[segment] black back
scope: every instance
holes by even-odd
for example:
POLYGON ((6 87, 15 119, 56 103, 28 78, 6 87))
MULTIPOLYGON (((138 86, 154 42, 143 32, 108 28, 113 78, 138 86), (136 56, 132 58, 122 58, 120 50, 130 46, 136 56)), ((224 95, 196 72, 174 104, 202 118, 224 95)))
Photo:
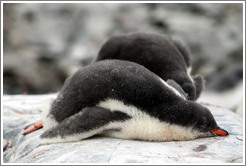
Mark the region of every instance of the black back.
POLYGON ((187 74, 187 68, 190 67, 190 58, 187 50, 183 47, 181 43, 177 41, 174 41, 164 35, 147 33, 134 33, 118 36, 113 37, 106 41, 100 50, 98 55, 96 61, 107 59, 115 59, 126 60, 134 62, 142 65, 156 74, 164 80, 172 79, 179 84, 188 95, 188 99, 193 100, 197 99, 196 93, 195 86, 187 74))
POLYGON ((63 121, 66 118, 77 113, 86 107, 91 107, 96 105, 101 101, 108 99, 115 99, 121 101, 127 105, 133 105, 151 116, 167 122, 188 126, 193 125, 200 125, 196 128, 208 131, 215 128, 216 123, 211 114, 207 109, 198 104, 191 101, 185 100, 176 94, 168 87, 161 82, 158 76, 142 66, 132 62, 120 60, 106 60, 104 61, 96 62, 81 69, 66 81, 56 100, 53 103, 51 107, 50 114, 54 115, 55 120, 59 122, 63 121))

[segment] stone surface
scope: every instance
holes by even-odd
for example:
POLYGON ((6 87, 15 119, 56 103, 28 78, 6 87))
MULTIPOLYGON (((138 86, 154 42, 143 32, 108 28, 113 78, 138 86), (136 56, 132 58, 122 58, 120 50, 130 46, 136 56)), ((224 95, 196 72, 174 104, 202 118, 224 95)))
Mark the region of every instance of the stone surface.
MULTIPOLYGON (((8 95, 3 96, 3 135, 5 147, 3 157, 5 163, 111 163, 119 164, 122 163, 155 163, 159 164, 168 163, 243 163, 243 142, 244 138, 243 131, 243 122, 241 117, 226 108, 205 104, 211 111, 219 125, 231 134, 225 137, 216 137, 204 138, 188 141, 158 142, 151 142, 132 140, 125 140, 98 136, 77 142, 52 144, 48 145, 39 145, 39 136, 42 132, 42 129, 26 135, 22 135, 23 128, 40 119, 40 110, 45 103, 49 102, 56 97, 56 94, 40 95, 35 96, 23 95, 14 96, 8 95)), ((201 97, 200 102, 203 102, 201 97)))
POLYGON ((166 34, 182 41, 190 50, 193 69, 192 73, 198 73, 203 75, 208 82, 212 79, 217 77, 229 66, 233 64, 242 64, 243 58, 243 5, 238 3, 195 3, 183 4, 119 3, 87 4, 79 3, 34 3, 3 4, 3 17, 4 21, 3 28, 4 33, 3 56, 3 81, 4 87, 3 92, 7 94, 21 94, 25 92, 36 94, 55 92, 61 87, 66 77, 72 74, 80 67, 90 63, 97 54, 102 44, 111 36, 116 35, 139 31, 166 34))

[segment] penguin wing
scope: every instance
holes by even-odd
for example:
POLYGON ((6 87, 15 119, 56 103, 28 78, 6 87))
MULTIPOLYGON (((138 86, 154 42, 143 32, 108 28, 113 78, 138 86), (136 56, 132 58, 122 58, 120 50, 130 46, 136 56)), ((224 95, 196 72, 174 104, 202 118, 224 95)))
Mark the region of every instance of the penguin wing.
POLYGON ((180 85, 173 80, 172 79, 168 79, 167 82, 167 84, 171 86, 177 90, 183 97, 184 95, 184 97, 187 101, 187 95, 180 85))
POLYGON ((94 106, 96 107, 88 107, 84 108, 79 112, 65 119, 60 123, 56 126, 46 131, 40 136, 41 140, 41 144, 45 144, 61 142, 67 142, 78 141, 82 139, 85 139, 94 135, 101 134, 107 131, 109 131, 116 130, 114 131, 120 130, 120 123, 126 120, 131 118, 131 117, 124 113, 119 111, 112 111, 99 107, 94 106))

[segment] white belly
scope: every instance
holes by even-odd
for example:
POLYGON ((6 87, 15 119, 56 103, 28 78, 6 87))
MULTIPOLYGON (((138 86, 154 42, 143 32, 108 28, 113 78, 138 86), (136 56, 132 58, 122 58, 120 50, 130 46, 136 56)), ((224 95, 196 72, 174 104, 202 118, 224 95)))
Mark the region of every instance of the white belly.
POLYGON ((201 136, 205 136, 204 134, 194 130, 190 127, 185 127, 177 125, 166 123, 168 122, 162 122, 158 119, 150 116, 137 108, 133 106, 127 105, 120 101, 112 99, 108 99, 99 103, 98 106, 113 111, 118 110, 127 114, 133 118, 122 122, 113 122, 109 124, 107 128, 118 128, 122 129, 119 131, 109 131, 106 135, 108 136, 127 139, 137 139, 153 141, 162 141, 183 140, 187 140, 194 139, 201 136))

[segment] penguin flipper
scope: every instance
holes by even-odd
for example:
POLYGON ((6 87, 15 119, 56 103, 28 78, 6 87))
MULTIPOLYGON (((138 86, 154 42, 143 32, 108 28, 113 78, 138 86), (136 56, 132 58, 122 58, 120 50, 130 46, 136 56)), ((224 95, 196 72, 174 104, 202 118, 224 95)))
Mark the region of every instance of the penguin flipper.
POLYGON ((65 119, 60 123, 56 126, 46 131, 40 136, 41 140, 41 144, 45 144, 61 142, 67 142, 78 141, 84 139, 85 139, 94 135, 101 134, 107 131, 112 130, 119 130, 121 126, 115 125, 116 123, 113 122, 120 122, 126 120, 130 118, 131 117, 126 114, 118 111, 112 111, 99 107, 94 106, 96 107, 88 107, 84 108, 79 112, 65 119))
POLYGON ((171 86, 177 90, 183 97, 184 95, 184 97, 187 101, 187 95, 180 85, 173 80, 172 79, 168 79, 167 82, 167 84, 171 86))

